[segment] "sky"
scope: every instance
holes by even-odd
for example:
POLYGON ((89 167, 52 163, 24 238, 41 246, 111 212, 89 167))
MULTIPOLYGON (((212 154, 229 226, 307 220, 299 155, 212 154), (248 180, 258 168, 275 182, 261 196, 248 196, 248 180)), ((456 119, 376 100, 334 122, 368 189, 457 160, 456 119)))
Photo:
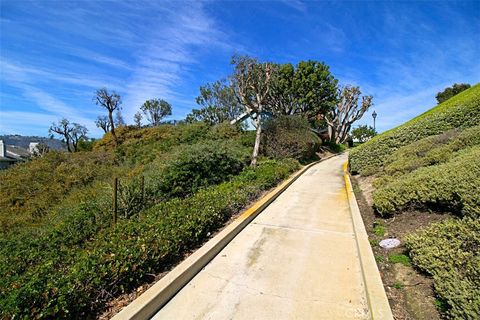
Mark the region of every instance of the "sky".
POLYGON ((364 95, 372 95, 374 105, 357 124, 373 125, 372 112, 377 112, 376 129, 381 132, 407 121, 434 106, 436 93, 455 83, 478 83, 480 79, 480 1, 287 1, 58 1, 0 0, 0 134, 14 134, 48 136, 48 126, 64 117, 88 127, 90 137, 100 137, 102 132, 94 125, 95 117, 106 113, 92 101, 96 90, 103 87, 118 92, 122 98, 123 115, 127 123, 133 123, 133 116, 146 99, 161 98, 171 103, 174 113, 169 119, 183 119, 194 107, 200 86, 228 76, 232 71, 230 60, 233 54, 246 54, 264 61, 295 64, 303 60, 316 60, 326 63, 341 85, 358 85, 364 95))

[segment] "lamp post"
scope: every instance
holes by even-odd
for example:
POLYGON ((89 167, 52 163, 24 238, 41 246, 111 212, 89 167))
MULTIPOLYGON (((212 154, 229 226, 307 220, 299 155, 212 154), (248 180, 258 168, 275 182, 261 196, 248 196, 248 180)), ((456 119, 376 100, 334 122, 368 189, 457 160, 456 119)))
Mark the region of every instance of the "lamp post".
POLYGON ((376 127, 375 122, 377 115, 378 114, 374 111, 373 110, 372 117, 373 117, 374 131, 376 131, 376 127))

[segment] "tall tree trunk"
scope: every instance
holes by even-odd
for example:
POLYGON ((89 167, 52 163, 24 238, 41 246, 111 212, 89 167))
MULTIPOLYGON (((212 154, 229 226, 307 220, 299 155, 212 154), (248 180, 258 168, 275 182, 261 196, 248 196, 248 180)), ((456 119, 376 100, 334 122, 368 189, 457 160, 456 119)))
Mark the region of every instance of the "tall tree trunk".
POLYGON ((113 119, 113 112, 110 112, 109 110, 109 119, 111 127, 111 133, 113 137, 115 145, 116 146, 118 146, 118 141, 115 132, 115 127, 113 119))
POLYGON ((262 130, 261 121, 261 112, 259 112, 256 121, 257 121, 256 130, 256 136, 255 143, 253 151, 251 165, 252 167, 256 167, 257 163, 257 160, 259 152, 261 137, 262 130))
POLYGON ((68 152, 72 152, 70 145, 70 141, 68 137, 66 136, 65 142, 66 142, 68 152))

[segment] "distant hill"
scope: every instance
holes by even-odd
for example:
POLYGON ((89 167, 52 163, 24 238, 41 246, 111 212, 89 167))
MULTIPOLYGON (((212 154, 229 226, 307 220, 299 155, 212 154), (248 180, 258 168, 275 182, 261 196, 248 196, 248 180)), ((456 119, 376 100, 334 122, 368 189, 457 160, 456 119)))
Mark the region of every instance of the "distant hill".
POLYGON ((48 138, 46 137, 32 136, 10 135, 0 135, 0 140, 3 140, 5 144, 17 146, 23 148, 28 149, 30 142, 40 142, 49 145, 50 149, 57 150, 62 150, 66 149, 64 144, 61 140, 48 138))

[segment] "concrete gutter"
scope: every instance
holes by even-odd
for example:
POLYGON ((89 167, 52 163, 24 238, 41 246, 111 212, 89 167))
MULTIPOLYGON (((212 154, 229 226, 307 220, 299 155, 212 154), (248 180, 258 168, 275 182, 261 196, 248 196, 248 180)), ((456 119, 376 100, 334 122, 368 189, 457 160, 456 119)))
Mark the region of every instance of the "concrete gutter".
POLYGON ((352 221, 356 239, 365 287, 371 318, 374 320, 394 320, 391 310, 374 256, 372 249, 368 240, 368 236, 357 203, 353 190, 348 170, 348 161, 343 165, 345 185, 352 217, 352 221))
POLYGON ((111 319, 115 320, 138 319, 146 319, 151 317, 161 308, 179 291, 206 265, 244 228, 261 212, 281 194, 296 180, 312 166, 337 155, 332 155, 304 167, 249 208, 236 219, 196 251, 177 266, 145 292, 122 310, 111 319))

